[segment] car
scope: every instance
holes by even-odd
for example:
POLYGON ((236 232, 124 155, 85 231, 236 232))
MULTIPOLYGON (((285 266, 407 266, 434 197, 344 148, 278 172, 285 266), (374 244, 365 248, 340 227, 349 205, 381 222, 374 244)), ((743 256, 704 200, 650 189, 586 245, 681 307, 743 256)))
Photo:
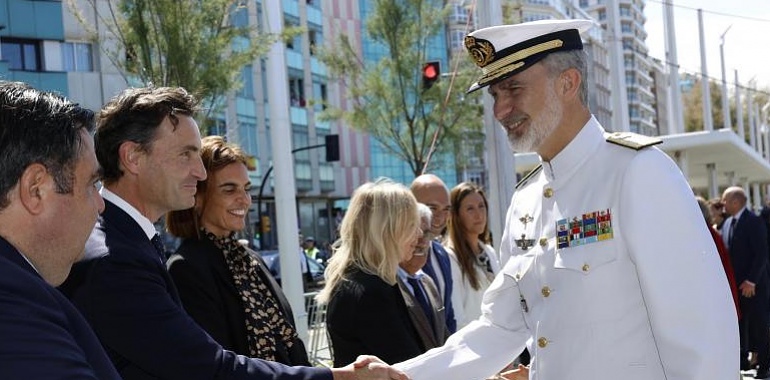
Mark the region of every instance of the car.
MULTIPOLYGON (((324 276, 325 266, 317 261, 310 259, 304 260, 300 257, 301 263, 307 262, 309 271, 309 275, 302 274, 304 292, 311 292, 320 290, 324 286, 325 282, 324 276)), ((264 250, 259 252, 260 255, 265 262, 268 269, 279 284, 281 284, 280 263, 280 252, 277 250, 264 250)), ((299 249, 298 254, 305 256, 299 249)))

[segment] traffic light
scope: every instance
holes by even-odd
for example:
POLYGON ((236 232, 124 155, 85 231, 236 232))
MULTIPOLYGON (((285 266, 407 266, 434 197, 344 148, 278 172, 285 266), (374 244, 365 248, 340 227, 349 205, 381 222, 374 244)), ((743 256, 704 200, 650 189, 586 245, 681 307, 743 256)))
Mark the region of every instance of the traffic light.
POLYGON ((266 215, 262 215, 260 220, 261 230, 262 233, 269 233, 271 230, 271 222, 270 217, 266 215))
POLYGON ((422 73, 422 87, 424 91, 432 87, 435 82, 439 79, 440 75, 440 61, 432 61, 427 63, 423 66, 422 73))
POLYGON ((325 144, 326 162, 332 162, 339 161, 340 157, 339 156, 339 137, 336 133, 331 135, 325 135, 325 144))

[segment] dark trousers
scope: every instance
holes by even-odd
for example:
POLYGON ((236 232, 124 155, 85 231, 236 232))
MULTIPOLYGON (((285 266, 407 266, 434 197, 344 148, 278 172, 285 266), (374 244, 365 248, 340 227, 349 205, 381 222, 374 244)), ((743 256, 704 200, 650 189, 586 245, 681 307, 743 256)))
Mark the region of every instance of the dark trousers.
POLYGON ((741 367, 744 368, 747 361, 748 351, 757 351, 759 372, 770 370, 770 330, 768 330, 768 304, 769 302, 767 290, 763 287, 757 286, 757 290, 755 296, 750 298, 740 296, 741 319, 739 324, 741 359, 741 367))

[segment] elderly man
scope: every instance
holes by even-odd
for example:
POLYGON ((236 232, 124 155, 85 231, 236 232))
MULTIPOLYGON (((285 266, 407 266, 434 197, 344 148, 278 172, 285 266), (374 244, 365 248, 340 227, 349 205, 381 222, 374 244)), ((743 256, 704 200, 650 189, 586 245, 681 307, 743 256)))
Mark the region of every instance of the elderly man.
POLYGON ((432 213, 429 207, 420 203, 418 207, 421 221, 420 227, 423 234, 419 239, 414 253, 410 259, 399 263, 398 276, 398 285, 406 303, 410 318, 419 336, 424 351, 442 345, 449 333, 445 323, 444 308, 442 299, 432 279, 421 270, 428 259, 427 253, 430 248, 430 243, 432 239, 431 222, 432 213))
POLYGON ((481 29, 467 36, 464 44, 483 73, 469 91, 486 87, 494 100, 493 113, 504 129, 514 152, 538 152, 542 165, 522 180, 511 200, 501 244, 501 256, 511 256, 489 288, 483 300, 481 317, 450 337, 444 345, 399 365, 413 380, 461 380, 485 378, 504 366, 527 345, 533 359, 529 375, 531 379, 652 380, 726 380, 739 376, 737 322, 728 284, 713 244, 688 184, 675 164, 664 152, 650 146, 658 141, 632 134, 608 134, 588 110, 585 57, 580 34, 594 25, 588 20, 546 20, 481 29))
POLYGON ((94 128, 93 112, 52 93, 38 91, 22 83, 0 82, 0 379, 119 379, 118 374, 88 324, 71 303, 54 288, 66 279, 74 262, 81 258, 86 240, 105 204, 97 191, 98 167, 91 134, 94 128))
POLYGON ((432 214, 432 219, 430 227, 430 231, 433 237, 437 238, 430 241, 426 262, 422 269, 435 283, 443 301, 445 318, 445 323, 449 332, 454 333, 457 327, 452 300, 453 283, 449 255, 439 240, 446 227, 450 209, 449 192, 444 182, 437 176, 433 174, 423 174, 413 180, 410 189, 417 201, 428 206, 432 214))

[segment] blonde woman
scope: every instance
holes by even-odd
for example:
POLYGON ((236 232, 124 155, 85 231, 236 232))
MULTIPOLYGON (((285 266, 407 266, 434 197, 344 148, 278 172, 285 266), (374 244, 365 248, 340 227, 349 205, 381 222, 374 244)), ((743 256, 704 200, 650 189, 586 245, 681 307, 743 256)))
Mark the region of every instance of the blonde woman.
POLYGON ((422 354, 419 337, 410 320, 406 306, 396 281, 399 262, 411 258, 421 232, 416 199, 406 187, 387 179, 361 185, 354 193, 347 212, 342 221, 339 240, 333 246, 334 253, 325 272, 326 284, 319 295, 319 302, 328 303, 327 316, 327 328, 331 339, 335 365, 352 363, 358 355, 367 354, 375 355, 387 363, 399 362, 422 354))
POLYGON ((452 301, 458 330, 477 318, 481 315, 481 304, 483 293, 490 285, 494 277, 500 271, 500 264, 493 248, 489 245, 491 241, 487 219, 487 199, 482 189, 473 183, 464 182, 457 185, 450 191, 450 216, 447 226, 448 231, 445 246, 450 257, 453 283, 452 301))

